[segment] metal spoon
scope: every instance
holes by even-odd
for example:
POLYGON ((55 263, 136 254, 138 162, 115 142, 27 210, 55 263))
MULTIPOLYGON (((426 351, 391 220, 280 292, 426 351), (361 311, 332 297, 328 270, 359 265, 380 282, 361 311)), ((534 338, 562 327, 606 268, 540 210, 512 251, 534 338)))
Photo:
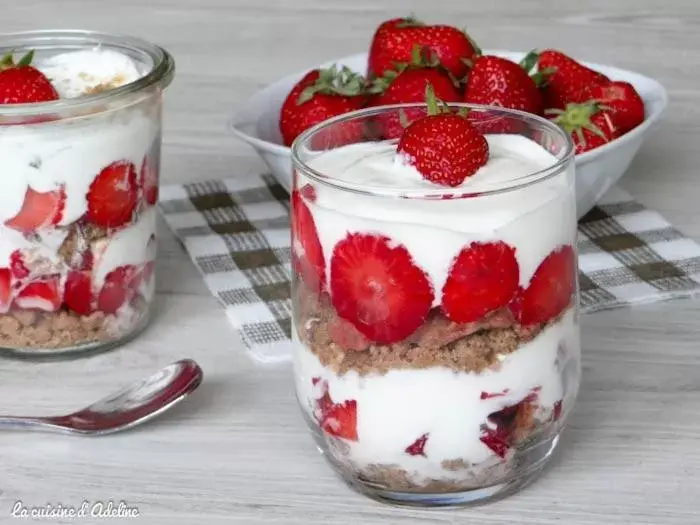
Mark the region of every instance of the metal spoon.
POLYGON ((197 363, 189 359, 184 359, 171 364, 152 375, 90 405, 82 410, 63 416, 41 417, 26 417, 0 416, 0 429, 25 430, 39 430, 63 433, 95 436, 109 434, 130 428, 149 420, 162 413, 182 400, 199 386, 202 380, 203 372, 197 363))

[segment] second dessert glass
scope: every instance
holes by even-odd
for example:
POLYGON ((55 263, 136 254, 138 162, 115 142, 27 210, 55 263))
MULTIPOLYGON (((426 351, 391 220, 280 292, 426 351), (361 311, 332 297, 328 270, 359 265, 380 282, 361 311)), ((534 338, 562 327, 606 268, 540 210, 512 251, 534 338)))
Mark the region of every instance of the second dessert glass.
POLYGON ((404 105, 361 110, 328 121, 305 132, 293 146, 292 234, 294 371, 298 401, 319 449, 342 478, 358 490, 381 501, 420 506, 470 505, 509 495, 535 478, 554 451, 579 389, 580 349, 577 303, 576 219, 572 147, 569 137, 551 122, 523 112, 467 105, 471 121, 486 134, 492 154, 485 171, 453 189, 396 177, 395 140, 382 140, 382 124, 422 111, 422 106, 404 105))

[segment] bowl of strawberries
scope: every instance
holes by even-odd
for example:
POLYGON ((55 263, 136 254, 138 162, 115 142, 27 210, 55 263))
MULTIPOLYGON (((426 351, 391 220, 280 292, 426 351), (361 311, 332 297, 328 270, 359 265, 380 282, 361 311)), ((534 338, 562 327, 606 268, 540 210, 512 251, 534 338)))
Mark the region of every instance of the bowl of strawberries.
MULTIPOLYGON (((570 135, 575 147, 577 214, 582 217, 626 172, 649 130, 660 118, 667 104, 667 92, 660 83, 644 75, 612 66, 579 61, 558 50, 550 49, 526 52, 483 50, 463 31, 448 25, 427 25, 412 18, 398 18, 384 21, 375 31, 368 52, 337 59, 284 77, 255 93, 231 120, 231 130, 254 148, 279 182, 289 190, 292 177, 290 145, 303 131, 330 118, 366 107, 425 102, 426 88, 429 84, 438 98, 447 103, 465 103, 504 107, 538 115, 553 120, 570 135)), ((388 139, 399 137, 405 123, 397 121, 383 127, 388 139)))

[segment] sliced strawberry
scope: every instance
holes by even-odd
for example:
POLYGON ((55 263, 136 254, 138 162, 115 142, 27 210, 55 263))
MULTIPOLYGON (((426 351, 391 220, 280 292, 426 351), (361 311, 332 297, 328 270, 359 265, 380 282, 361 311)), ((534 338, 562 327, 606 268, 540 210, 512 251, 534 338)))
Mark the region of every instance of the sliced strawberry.
POLYGON ((60 280, 58 276, 51 276, 30 283, 21 289, 15 300, 15 307, 22 309, 33 309, 51 312, 59 309, 62 301, 60 290, 60 280))
POLYGON ((97 176, 90 186, 87 196, 88 207, 86 216, 89 221, 96 225, 107 228, 116 228, 128 223, 132 218, 137 202, 137 179, 135 166, 130 161, 122 160, 113 163, 103 169, 97 176))
POLYGON ((510 446, 502 434, 497 430, 488 428, 480 437, 480 441, 501 458, 504 458, 510 446))
POLYGON ((346 351, 364 351, 370 346, 371 342, 350 322, 339 317, 335 316, 328 322, 328 334, 332 341, 346 351))
POLYGON ((483 391, 481 392, 480 397, 481 400, 493 399, 494 398, 502 397, 508 394, 509 390, 510 389, 504 389, 503 391, 499 392, 491 393, 483 391))
POLYGON ((315 187, 308 183, 307 182, 300 190, 301 195, 310 202, 316 202, 316 194, 315 187))
POLYGON ((297 273, 310 289, 319 293, 325 288, 325 259, 316 228, 314 218, 299 192, 295 191, 291 197, 291 216, 293 270, 297 273))
POLYGON ((461 323, 476 322, 490 312, 506 306, 514 296, 517 290, 519 281, 519 267, 515 254, 515 249, 501 241, 480 243, 476 241, 463 249, 454 260, 442 292, 442 309, 450 320, 461 323))
POLYGON ((142 278, 141 273, 134 265, 126 265, 119 267, 107 274, 104 284, 98 295, 97 304, 98 309, 104 313, 113 314, 123 305, 127 303, 134 297, 142 278))
POLYGON ((10 258, 10 267, 12 274, 15 279, 23 279, 27 278, 31 274, 25 263, 24 258, 20 250, 16 250, 11 253, 10 258))
POLYGON ((567 245, 554 250, 540 263, 527 288, 523 293, 520 306, 520 324, 527 325, 544 323, 560 315, 570 303, 576 287, 576 260, 575 253, 572 247, 567 245))
POLYGON ((387 237, 367 234, 349 234, 335 246, 331 262, 331 290, 332 302, 339 316, 349 321, 362 333, 371 340, 381 344, 387 344, 403 340, 419 328, 428 315, 434 299, 433 289, 427 274, 415 264, 408 250, 387 237))
POLYGON ((10 307, 12 295, 12 273, 10 269, 6 268, 0 268, 0 312, 6 312, 10 307))
POLYGON ((147 155, 142 162, 139 179, 139 185, 140 185, 144 201, 150 205, 155 205, 158 198, 158 174, 155 162, 150 155, 147 155))
POLYGON ((336 404, 329 408, 325 413, 324 419, 321 423, 321 427, 327 434, 351 441, 358 441, 357 426, 357 405, 355 400, 347 400, 342 403, 336 404))
POLYGON ((66 195, 62 187, 57 190, 43 193, 35 191, 31 188, 27 189, 22 207, 17 215, 4 223, 9 227, 24 232, 29 232, 34 231, 40 228, 57 224, 61 220, 65 203, 66 195))
POLYGON ((71 310, 80 315, 90 315, 94 310, 94 297, 92 287, 92 280, 89 272, 79 271, 74 270, 69 272, 65 285, 63 299, 66 306, 71 310))
POLYGON ((426 457, 424 450, 426 444, 429 437, 429 433, 425 433, 414 441, 414 442, 405 449, 406 453, 413 456, 421 456, 426 457))

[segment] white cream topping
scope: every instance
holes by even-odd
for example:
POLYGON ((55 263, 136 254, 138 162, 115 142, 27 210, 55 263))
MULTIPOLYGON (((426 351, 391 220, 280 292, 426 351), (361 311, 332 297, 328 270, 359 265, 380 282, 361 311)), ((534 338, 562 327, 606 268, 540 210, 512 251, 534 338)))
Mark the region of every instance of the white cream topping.
POLYGON ((37 62, 36 66, 51 82, 61 98, 74 98, 104 87, 114 88, 128 84, 144 76, 132 59, 125 55, 116 51, 96 47, 92 49, 62 53, 47 58, 37 62))

